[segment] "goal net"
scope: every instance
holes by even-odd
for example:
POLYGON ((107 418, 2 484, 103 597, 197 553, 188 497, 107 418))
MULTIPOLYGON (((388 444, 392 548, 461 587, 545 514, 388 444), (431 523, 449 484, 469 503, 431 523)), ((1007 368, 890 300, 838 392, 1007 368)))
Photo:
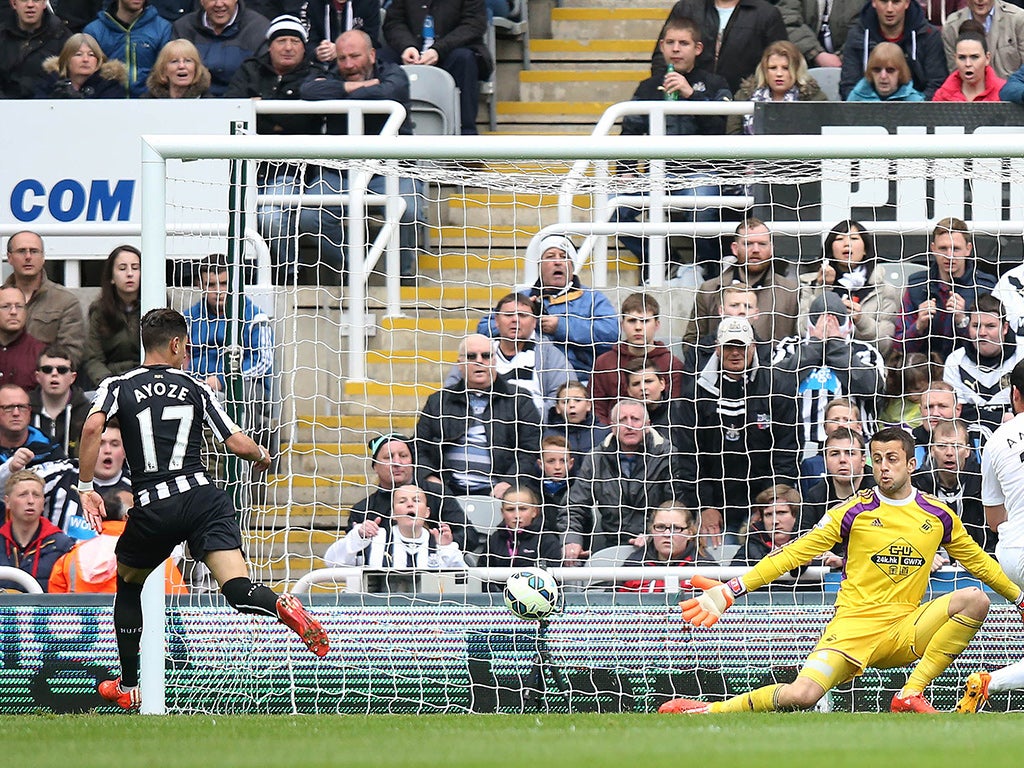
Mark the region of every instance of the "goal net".
MULTIPOLYGON (((852 157, 841 139, 713 140, 684 147, 656 138, 640 148, 602 139, 482 140, 479 157, 467 160, 464 146, 426 139, 354 140, 346 152, 314 140, 283 150, 265 143, 164 144, 163 200, 143 230, 146 265, 166 254, 171 303, 184 311, 210 299, 204 260, 221 253, 229 269, 229 310, 223 390, 238 419, 277 456, 269 477, 254 477, 211 444, 209 462, 237 501, 254 576, 281 591, 328 565, 355 566, 301 584, 335 645, 326 660, 313 660, 282 627, 232 615, 197 571, 189 596, 169 599, 165 684, 169 711, 391 711, 651 710, 669 696, 723 697, 771 681, 790 681, 826 622, 841 575, 818 561, 802 579, 752 596, 712 630, 690 631, 678 616, 678 579, 616 577, 624 552, 597 553, 643 535, 651 549, 628 564, 656 565, 654 522, 673 539, 703 521, 674 510, 656 519, 653 510, 671 499, 713 518, 721 510, 721 530, 701 541, 698 571, 714 573, 779 542, 815 523, 805 496, 816 477, 840 470, 825 461, 825 402, 846 397, 856 407, 845 421, 865 435, 889 423, 922 430, 921 394, 951 375, 948 362, 979 333, 967 305, 951 305, 949 326, 924 345, 901 342, 919 315, 899 316, 907 281, 937 264, 935 225, 950 217, 965 221, 970 255, 942 273, 948 294, 991 293, 987 276, 960 287, 963 273, 1000 275, 1021 262, 1021 158, 995 142, 977 159, 940 137, 893 141, 852 157), (501 525, 500 508, 476 482, 488 469, 474 443, 495 424, 456 444, 419 423, 432 395, 445 387, 464 388, 459 346, 511 291, 529 291, 542 272, 540 242, 550 235, 570 238, 580 287, 600 291, 612 313, 590 318, 613 329, 579 368, 562 355, 560 378, 590 379, 594 399, 593 357, 616 347, 622 304, 637 292, 657 301, 656 345, 632 357, 655 360, 657 382, 644 386, 644 366, 625 372, 629 353, 613 364, 614 391, 592 405, 605 421, 615 400, 632 394, 652 416, 671 471, 634 481, 635 465, 592 479, 590 496, 557 502, 562 479, 544 476, 540 444, 489 446, 520 451, 510 482, 540 491, 543 522, 559 556, 542 563, 558 568, 570 538, 585 551, 576 572, 559 571, 566 607, 545 626, 516 619, 487 586, 487 540, 501 525), (470 572, 423 573, 401 584, 366 551, 348 563, 325 561, 327 549, 347 535, 351 510, 382 482, 366 444, 384 434, 408 437, 418 479, 439 472, 465 519, 452 530, 470 572), (701 281, 742 265, 760 228, 763 221, 786 297, 757 292, 749 313, 758 351, 740 369, 767 389, 748 399, 704 391, 721 315, 722 291, 700 298, 701 281), (814 346, 800 343, 817 317, 811 306, 824 272, 843 297, 835 343, 855 353, 793 366, 792 391, 779 392, 782 361, 814 346), (869 245, 866 271, 841 248, 823 252, 823 242, 837 223, 852 219, 869 245), (223 209, 199 209, 195 165, 204 164, 223 209), (252 374, 260 343, 273 366, 252 374), (763 501, 757 495, 781 484, 793 488, 763 501), (620 591, 631 578, 644 593, 620 591), (655 404, 664 389, 671 407, 655 404)), ((1007 406, 996 374, 985 399, 960 396, 968 429, 919 438, 925 460, 937 442, 970 459, 936 487, 983 543, 987 540, 972 473, 986 428, 1007 406)), ((929 692, 938 707, 951 707, 968 672, 1014 661, 1024 650, 1013 613, 999 604, 978 638, 929 692)), ((522 370, 540 364, 540 346, 518 360, 494 347, 495 362, 514 370, 502 379, 536 406, 536 423, 526 430, 504 423, 495 435, 556 433, 558 396, 522 370)), ((837 709, 883 710, 906 670, 872 671, 836 693, 829 705, 837 709)), ((932 584, 933 595, 972 582, 951 564, 932 584)), ((597 461, 576 453, 571 490, 597 461)), ((842 444, 867 479, 863 450, 852 437, 842 444)), ((893 567, 893 581, 927 565, 908 557, 893 567)), ((993 700, 995 708, 1021 708, 1017 695, 993 700)), ((553 329, 547 345, 574 352, 553 329)), ((640 302, 627 316, 652 314, 654 304, 640 302)), ((740 273, 756 290, 759 272, 740 273)))

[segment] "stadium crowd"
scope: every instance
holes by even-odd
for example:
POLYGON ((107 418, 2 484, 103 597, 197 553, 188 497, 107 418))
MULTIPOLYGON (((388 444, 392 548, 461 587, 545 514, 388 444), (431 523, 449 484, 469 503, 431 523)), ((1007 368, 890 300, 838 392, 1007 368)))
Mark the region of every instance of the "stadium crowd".
MULTIPOLYGON (((704 276, 686 334, 676 345, 663 341, 659 301, 640 289, 618 307, 574 274, 575 245, 564 236, 543 241, 538 282, 504 296, 457 347, 458 363, 422 408, 414 434, 377 436, 368 451, 380 486, 348 516, 350 532, 327 553, 327 563, 418 566, 580 564, 605 547, 633 547, 623 561, 665 564, 751 563, 807 530, 833 505, 873 484, 864 446, 877 429, 896 425, 912 432, 918 449, 915 485, 953 507, 976 542, 991 552, 996 541, 980 507, 980 459, 988 435, 1011 415, 1008 373, 1022 357, 1023 265, 998 277, 976 263, 970 227, 956 217, 939 220, 931 235, 928 266, 899 288, 886 279, 870 229, 851 218, 823 233, 823 257, 802 275, 775 253, 769 224, 751 217, 739 223, 725 253, 698 240, 696 256, 704 276), (500 499, 501 524, 491 536, 478 535, 458 502, 469 494, 500 499)), ((382 21, 377 1, 245 0, 70 2, 12 0, 0 23, 0 96, 7 98, 127 98, 394 99, 409 105, 409 81, 400 64, 441 65, 461 85, 463 134, 476 134, 478 86, 495 65, 484 43, 489 14, 508 11, 484 0, 459 0, 430 11, 411 0, 392 0, 382 21)), ((915 1, 681 0, 670 11, 635 99, 791 101, 828 98, 807 67, 837 69, 840 95, 850 101, 1024 101, 1024 9, 1003 0, 973 0, 962 9, 924 8, 915 1)), ((112 250, 104 267, 100 296, 83 316, 77 296, 46 277, 43 238, 28 230, 9 237, 6 252, 12 273, 0 293, 0 482, 28 467, 43 480, 44 503, 18 501, 1 532, 0 564, 20 566, 46 587, 53 564, 84 536, 74 488, 76 450, 91 388, 137 364, 141 254, 129 244, 112 250)), ((218 393, 225 388, 226 262, 214 254, 197 272, 202 298, 187 312, 192 338, 191 372, 218 393)), ((273 337, 269 319, 247 298, 243 313, 243 399, 261 444, 269 446, 273 337)), ((293 280, 297 257, 287 237, 297 212, 268 206, 259 212, 259 227, 274 245, 278 282, 293 280)), ((265 163, 257 173, 260 187, 278 191, 342 191, 347 180, 337 174, 303 178, 288 164, 265 163)), ((409 201, 401 233, 402 275, 414 277, 422 192, 410 180, 399 192, 409 201)), ((261 116, 260 133, 297 134, 346 131, 327 116, 261 116)), ((680 116, 666 127, 671 135, 752 133, 751 120, 680 116)), ((113 426, 95 471, 98 485, 131 489, 113 426)), ((307 230, 319 232, 325 261, 343 271, 339 212, 327 211, 307 230)), ((648 245, 642 237, 621 238, 646 271, 648 245)), ((623 121, 622 134, 640 136, 650 131, 645 119, 623 121)), ((622 586, 633 591, 664 588, 649 580, 622 586)), ((821 562, 841 568, 844 553, 833 550, 821 562)), ((116 530, 122 505, 111 503, 110 531, 116 530)), ((642 211, 625 209, 618 220, 636 220, 642 211)))

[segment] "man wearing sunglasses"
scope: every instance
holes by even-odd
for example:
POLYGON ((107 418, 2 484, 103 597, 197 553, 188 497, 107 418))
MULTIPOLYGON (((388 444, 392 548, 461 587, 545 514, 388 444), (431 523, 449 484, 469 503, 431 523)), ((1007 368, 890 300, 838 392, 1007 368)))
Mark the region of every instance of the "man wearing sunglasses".
POLYGON ((515 478, 528 472, 539 456, 541 417, 530 397, 509 386, 496 372, 491 340, 480 334, 470 334, 459 344, 458 360, 461 376, 459 381, 433 394, 427 399, 416 426, 415 454, 418 460, 417 475, 421 482, 441 482, 447 491, 456 494, 482 494, 500 497, 515 478))
POLYGON ((60 345, 49 345, 39 355, 34 374, 38 386, 28 394, 32 410, 31 425, 37 428, 53 441, 60 444, 68 456, 77 458, 81 430, 90 408, 90 401, 76 384, 77 374, 68 350, 60 345))

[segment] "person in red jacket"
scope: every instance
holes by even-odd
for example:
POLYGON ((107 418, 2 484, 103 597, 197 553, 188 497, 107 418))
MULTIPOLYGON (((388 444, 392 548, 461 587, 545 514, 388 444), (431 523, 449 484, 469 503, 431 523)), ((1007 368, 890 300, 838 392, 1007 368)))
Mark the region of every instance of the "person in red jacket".
MULTIPOLYGON (((56 560, 74 547, 74 540, 41 516, 45 508, 44 483, 41 477, 32 471, 23 469, 12 473, 6 484, 4 501, 7 511, 7 521, 0 529, 0 566, 10 566, 26 572, 38 581, 45 592, 56 560)), ((0 589, 6 588, 12 583, 0 581, 0 589)))
POLYGON ((935 93, 932 101, 941 102, 1000 102, 1000 91, 1007 81, 998 76, 991 65, 991 56, 984 28, 976 21, 968 19, 960 27, 955 49, 956 68, 935 93))

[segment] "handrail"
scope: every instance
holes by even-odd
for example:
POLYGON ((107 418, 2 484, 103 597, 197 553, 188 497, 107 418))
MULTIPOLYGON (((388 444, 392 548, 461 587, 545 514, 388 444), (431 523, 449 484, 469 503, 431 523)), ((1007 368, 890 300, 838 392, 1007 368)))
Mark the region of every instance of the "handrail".
POLYGON ((17 586, 22 587, 24 592, 28 594, 42 594, 43 590, 38 581, 29 574, 17 568, 9 566, 0 566, 0 581, 14 582, 17 586))

